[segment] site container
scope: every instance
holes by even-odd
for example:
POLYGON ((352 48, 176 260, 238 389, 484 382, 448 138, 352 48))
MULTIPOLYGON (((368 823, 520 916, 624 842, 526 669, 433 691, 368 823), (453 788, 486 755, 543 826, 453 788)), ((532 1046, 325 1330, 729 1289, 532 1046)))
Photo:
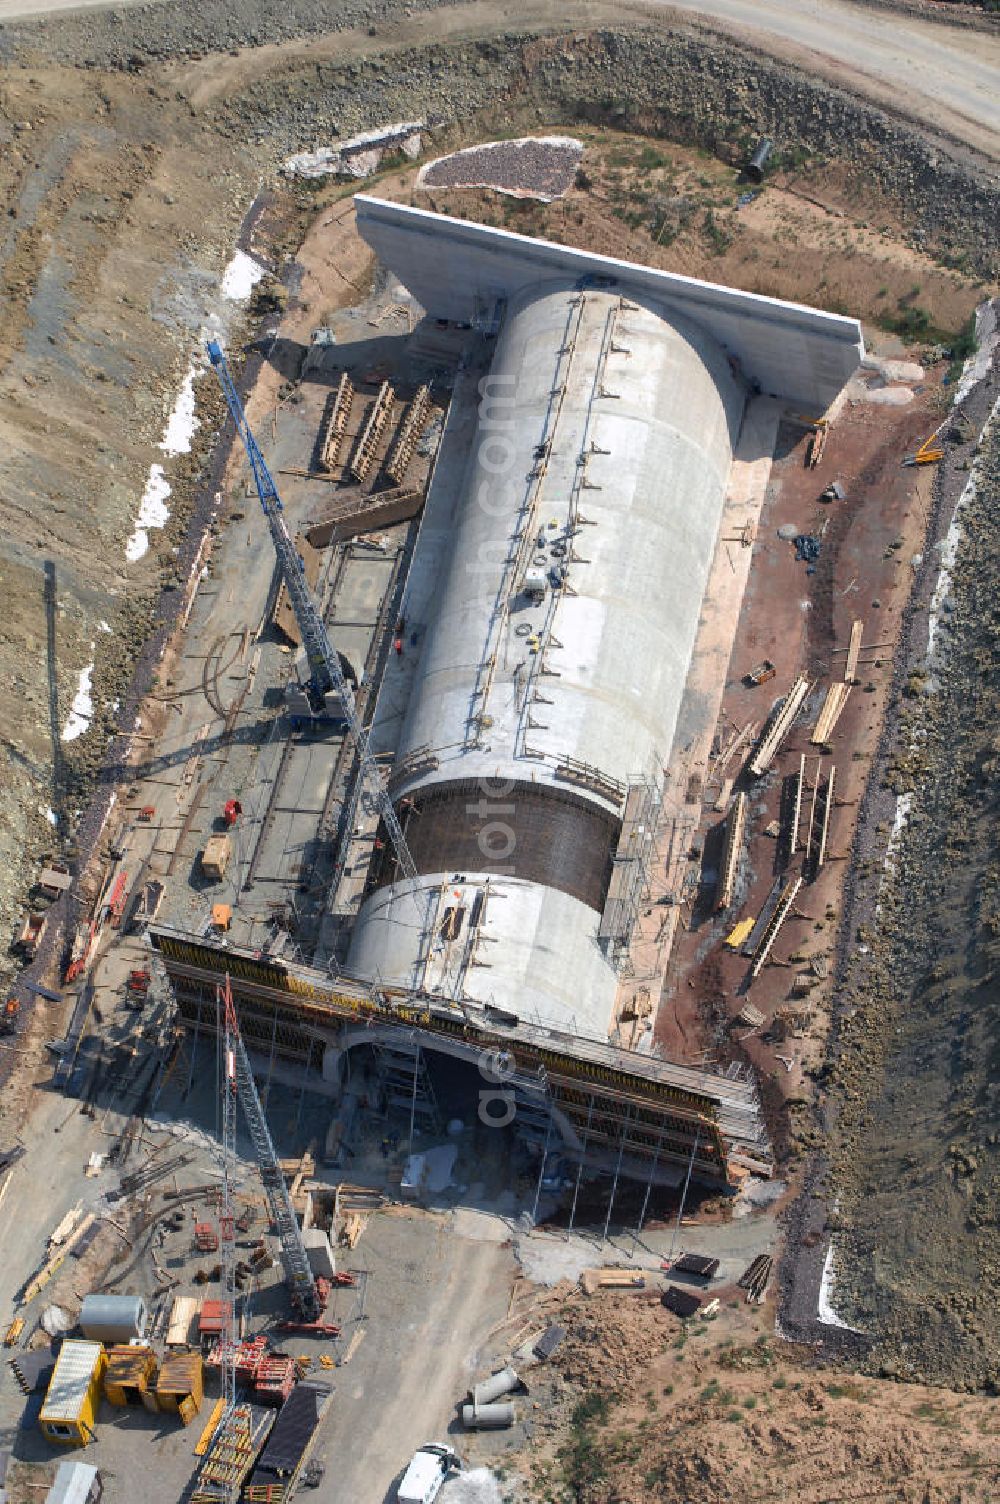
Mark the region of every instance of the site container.
POLYGON ((201 868, 206 877, 212 880, 221 881, 225 874, 231 854, 231 843, 229 837, 223 833, 209 837, 201 856, 201 868))
POLYGON ((39 1417, 40 1429, 49 1440, 60 1444, 86 1445, 95 1435, 94 1427, 101 1393, 101 1382, 106 1364, 106 1355, 100 1342, 65 1340, 60 1349, 39 1417))
POLYGON ((203 1402, 204 1394, 203 1365, 201 1356, 197 1353, 173 1353, 164 1358, 156 1385, 156 1404, 161 1411, 178 1414, 185 1425, 196 1415, 203 1402))
POLYGON ((139 1345, 112 1346, 108 1351, 103 1384, 104 1397, 112 1404, 118 1406, 143 1406, 154 1411, 157 1407, 154 1392, 157 1369, 156 1355, 150 1347, 139 1345))
POLYGON ((83 1301, 79 1321, 80 1327, 86 1339, 107 1344, 125 1344, 145 1337, 148 1323, 148 1310, 141 1296, 90 1294, 83 1301))

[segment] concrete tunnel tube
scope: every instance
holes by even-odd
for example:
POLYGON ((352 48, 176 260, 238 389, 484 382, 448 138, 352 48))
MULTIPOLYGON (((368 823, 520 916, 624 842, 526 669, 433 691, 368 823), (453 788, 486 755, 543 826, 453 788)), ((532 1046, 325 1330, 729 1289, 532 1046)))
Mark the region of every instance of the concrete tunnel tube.
POLYGON ((747 391, 721 346, 688 318, 654 299, 549 280, 518 295, 508 309, 483 390, 475 436, 452 507, 435 516, 432 492, 426 526, 450 529, 450 552, 420 536, 413 571, 442 560, 398 747, 393 795, 419 876, 395 884, 391 849, 378 853, 352 939, 348 969, 386 983, 448 993, 454 980, 440 952, 461 950, 464 936, 447 932, 460 913, 489 953, 461 975, 465 996, 572 1033, 606 1039, 618 977, 597 936, 622 823, 624 790, 638 779, 656 778, 670 758, 747 391), (544 569, 547 585, 541 600, 525 591, 526 575, 544 569))

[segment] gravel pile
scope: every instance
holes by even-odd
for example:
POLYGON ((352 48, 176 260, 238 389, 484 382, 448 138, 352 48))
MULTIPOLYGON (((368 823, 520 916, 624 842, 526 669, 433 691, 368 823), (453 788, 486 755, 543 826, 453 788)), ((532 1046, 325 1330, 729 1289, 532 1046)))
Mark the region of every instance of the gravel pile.
POLYGON ((259 0, 201 0, 195 7, 186 0, 165 0, 154 4, 140 4, 21 20, 0 26, 0 61, 28 62, 44 56, 45 60, 72 65, 137 71, 151 61, 177 57, 196 57, 206 53, 244 47, 254 47, 345 30, 385 31, 390 41, 392 23, 410 15, 458 2, 454 0, 295 0, 278 7, 259 0))
POLYGON ((563 196, 572 185, 584 149, 582 143, 570 137, 542 137, 492 142, 464 149, 428 164, 420 173, 417 186, 427 189, 444 188, 469 188, 492 189, 518 197, 539 199, 546 202, 563 196))

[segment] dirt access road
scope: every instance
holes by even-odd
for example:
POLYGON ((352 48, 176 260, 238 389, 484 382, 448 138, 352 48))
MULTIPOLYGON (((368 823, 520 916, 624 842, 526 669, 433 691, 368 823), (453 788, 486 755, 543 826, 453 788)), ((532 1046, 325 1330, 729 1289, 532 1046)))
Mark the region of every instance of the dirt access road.
MULTIPOLYGON (((966 28, 841 0, 672 0, 618 4, 571 4, 560 11, 559 26, 655 17, 660 22, 675 13, 748 36, 756 45, 851 87, 861 86, 890 107, 928 122, 988 153, 1000 153, 1000 32, 966 28)), ((481 31, 485 12, 490 32, 516 21, 532 26, 552 24, 552 7, 537 0, 507 0, 506 4, 442 6, 440 17, 421 16, 421 31, 443 32, 452 37, 481 31)), ((0 21, 71 10, 103 7, 106 0, 0 0, 0 21)))

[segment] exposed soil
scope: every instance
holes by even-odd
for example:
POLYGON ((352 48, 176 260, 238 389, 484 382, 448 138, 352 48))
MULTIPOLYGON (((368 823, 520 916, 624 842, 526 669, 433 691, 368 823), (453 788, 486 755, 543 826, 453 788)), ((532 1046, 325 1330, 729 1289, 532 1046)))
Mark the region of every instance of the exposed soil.
POLYGON ((821 160, 776 168, 762 189, 751 189, 734 168, 702 151, 630 134, 577 128, 574 133, 587 147, 573 187, 554 204, 538 204, 470 190, 444 189, 428 174, 415 200, 456 216, 705 279, 860 317, 869 325, 887 330, 939 331, 946 339, 961 329, 982 297, 982 281, 959 269, 945 270, 933 257, 906 244, 884 211, 873 207, 870 219, 860 204, 855 177, 840 164, 821 160))
POLYGON ((573 1295, 556 1317, 570 1333, 553 1358, 558 1377, 536 1368, 526 1375, 535 1407, 535 1443, 526 1460, 530 1497, 559 1504, 729 1504, 799 1499, 804 1504, 873 1499, 898 1504, 967 1504, 993 1499, 1000 1476, 1000 1432, 992 1403, 919 1387, 846 1378, 825 1367, 809 1349, 786 1344, 773 1337, 771 1312, 743 1305, 741 1292, 727 1290, 716 1318, 682 1323, 660 1306, 658 1294, 573 1295))

